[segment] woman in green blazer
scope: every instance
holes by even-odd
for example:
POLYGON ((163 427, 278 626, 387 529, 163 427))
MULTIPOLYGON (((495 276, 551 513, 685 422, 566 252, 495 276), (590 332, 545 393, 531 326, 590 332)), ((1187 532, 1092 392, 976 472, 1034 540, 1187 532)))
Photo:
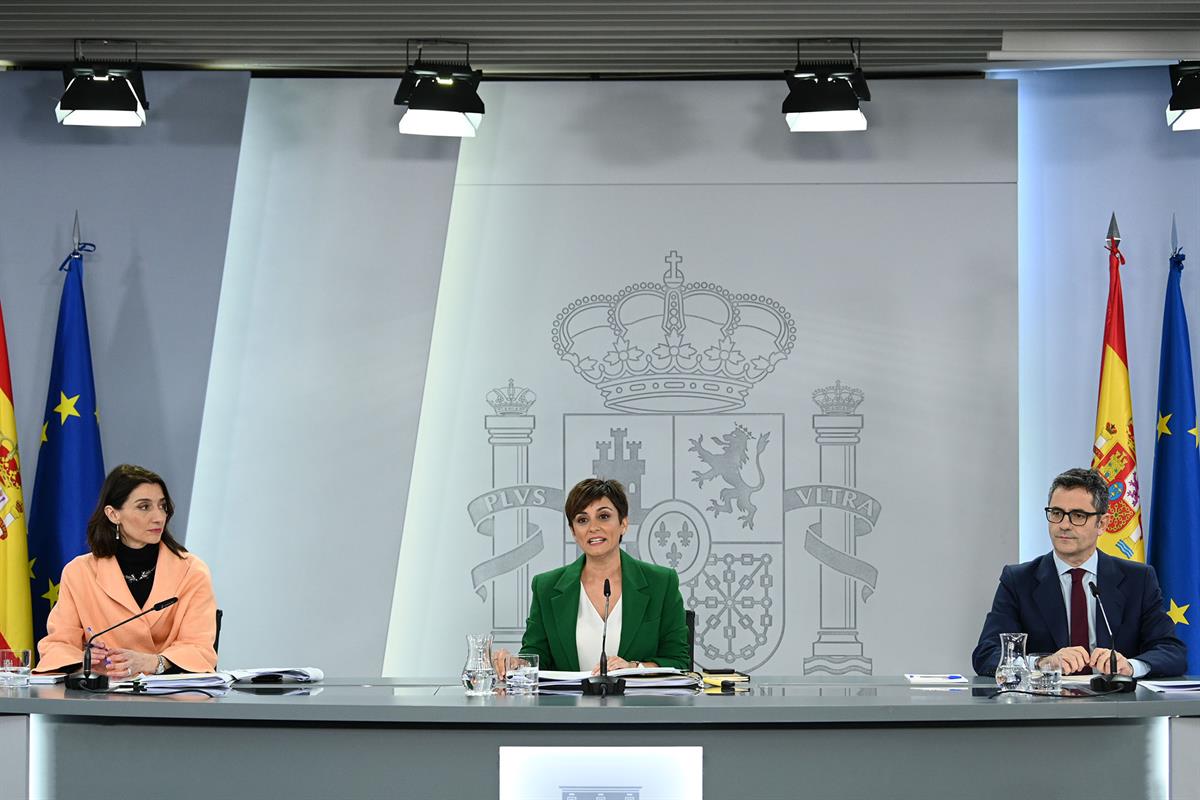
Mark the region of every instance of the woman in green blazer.
POLYGON ((599 672, 600 634, 605 606, 603 587, 606 578, 610 583, 608 669, 661 666, 687 669, 690 663, 685 615, 676 571, 636 559, 619 549, 620 541, 628 526, 628 501, 619 481, 590 478, 579 482, 568 495, 564 511, 583 555, 572 563, 532 578, 532 602, 520 652, 539 654, 541 669, 599 672), (620 640, 615 650, 610 640, 620 640))

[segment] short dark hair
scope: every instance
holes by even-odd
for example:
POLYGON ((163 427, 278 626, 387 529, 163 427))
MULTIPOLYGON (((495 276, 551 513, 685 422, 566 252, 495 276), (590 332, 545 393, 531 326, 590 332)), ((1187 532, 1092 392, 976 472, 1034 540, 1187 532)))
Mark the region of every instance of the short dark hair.
MULTIPOLYGON (((104 510, 106 506, 122 507, 134 489, 143 484, 154 483, 162 489, 166 505, 167 523, 173 515, 175 508, 164 480, 160 475, 137 465, 123 464, 114 468, 105 479, 100 490, 98 502, 87 524, 87 541, 92 554, 98 558, 114 556, 117 551, 117 526, 109 520, 104 510)), ((165 523, 161 541, 171 552, 180 557, 187 551, 169 532, 165 523)))
POLYGON ((611 479, 587 478, 577 483, 569 492, 565 502, 564 511, 568 524, 572 524, 574 516, 584 510, 592 503, 601 498, 609 499, 616 509, 620 521, 626 520, 628 516, 629 503, 622 485, 619 481, 611 479))
POLYGON ((1109 504, 1109 486, 1103 477, 1097 470, 1084 468, 1073 468, 1065 471, 1054 478, 1049 491, 1047 503, 1049 504, 1055 491, 1061 488, 1066 489, 1072 489, 1081 488, 1087 490, 1092 496, 1095 511, 1103 514, 1107 512, 1109 504))

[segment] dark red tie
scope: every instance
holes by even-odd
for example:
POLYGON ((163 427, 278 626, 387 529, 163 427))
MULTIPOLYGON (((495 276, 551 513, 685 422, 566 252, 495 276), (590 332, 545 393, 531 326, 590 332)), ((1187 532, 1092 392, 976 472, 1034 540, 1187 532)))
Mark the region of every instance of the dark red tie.
MULTIPOLYGON (((1069 570, 1072 577, 1070 611, 1070 645, 1081 647, 1090 654, 1089 632, 1087 606, 1083 584, 1085 572, 1082 568, 1074 568, 1069 570)), ((1091 673, 1091 669, 1086 669, 1082 672, 1091 673)))

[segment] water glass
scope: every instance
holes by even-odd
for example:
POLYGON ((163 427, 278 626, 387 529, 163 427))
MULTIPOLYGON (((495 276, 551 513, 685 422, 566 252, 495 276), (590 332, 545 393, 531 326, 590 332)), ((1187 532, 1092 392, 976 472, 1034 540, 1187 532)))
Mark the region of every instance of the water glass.
POLYGON ((1062 675, 1062 666, 1061 659, 1054 653, 1036 653, 1028 656, 1027 660, 1029 665, 1029 686, 1031 691, 1041 694, 1057 694, 1061 691, 1062 675))
POLYGON ((538 684, 539 654, 521 654, 507 657, 505 678, 507 694, 531 694, 536 693, 538 684))
POLYGON ((491 650, 492 634, 467 634, 468 655, 462 671, 462 682, 468 696, 476 696, 491 695, 496 686, 497 678, 491 650))
POLYGON ((0 649, 0 686, 20 688, 28 687, 32 661, 32 652, 27 649, 12 650, 8 649, 0 649))

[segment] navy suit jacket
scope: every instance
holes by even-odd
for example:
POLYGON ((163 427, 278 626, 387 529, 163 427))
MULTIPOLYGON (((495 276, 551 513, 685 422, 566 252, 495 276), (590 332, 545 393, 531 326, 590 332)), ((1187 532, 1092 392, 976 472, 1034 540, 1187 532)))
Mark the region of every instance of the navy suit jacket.
MULTIPOLYGON (((1181 676, 1187 668, 1186 646, 1174 633, 1174 623, 1164 611, 1161 591, 1154 569, 1147 565, 1112 557, 1100 552, 1098 556, 1097 586, 1116 641, 1115 649, 1127 658, 1136 658, 1150 666, 1149 677, 1181 676)), ((1000 653, 999 634, 1007 632, 1028 633, 1027 652, 1053 652, 1069 645, 1068 615, 1055 562, 1049 553, 1028 562, 1004 567, 991 611, 989 611, 973 655, 973 667, 979 675, 994 675, 1000 653)), ((1113 647, 1098 607, 1094 620, 1097 647, 1113 647)))

